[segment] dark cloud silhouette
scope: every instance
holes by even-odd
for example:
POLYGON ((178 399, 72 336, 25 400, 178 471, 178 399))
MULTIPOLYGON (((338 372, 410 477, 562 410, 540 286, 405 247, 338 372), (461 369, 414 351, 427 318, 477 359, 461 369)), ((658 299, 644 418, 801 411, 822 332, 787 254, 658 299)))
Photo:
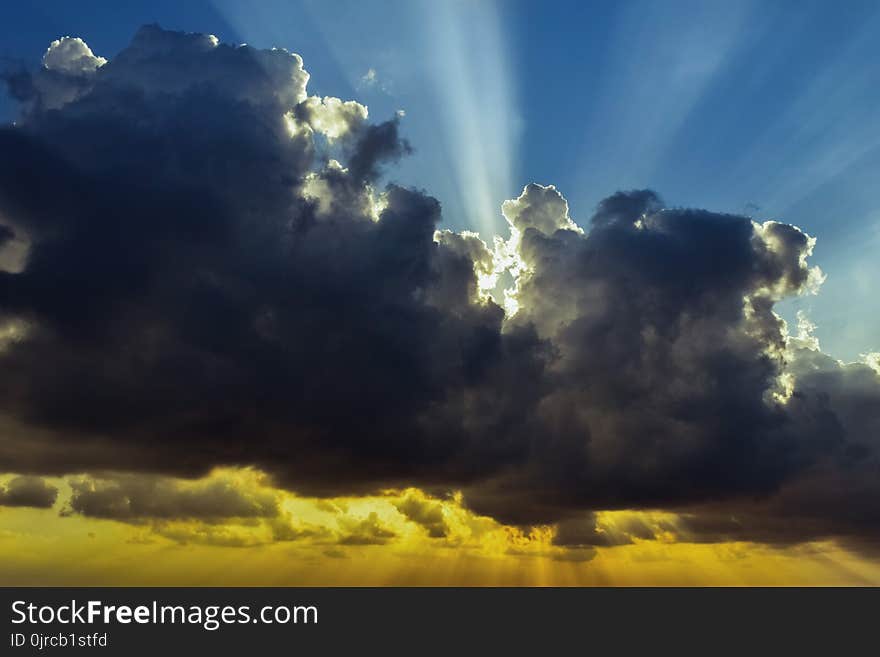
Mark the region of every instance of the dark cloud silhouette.
POLYGON ((14 239, 15 235, 14 231, 8 226, 0 225, 0 247, 4 246, 8 242, 12 241, 14 239))
POLYGON ((413 522, 423 527, 431 538, 442 538, 448 535, 449 528, 443 513, 443 505, 439 501, 408 494, 395 504, 397 510, 413 522))
POLYGON ((242 486, 229 479, 216 479, 192 483, 157 476, 121 474, 110 478, 80 478, 69 481, 72 491, 68 511, 91 517, 125 520, 156 519, 196 519, 208 521, 230 518, 273 518, 279 516, 279 501, 272 489, 242 486))
MULTIPOLYGON (((796 228, 772 222, 758 226, 746 218, 693 210, 656 210, 657 196, 651 193, 617 194, 601 204, 587 236, 565 227, 546 232, 525 225, 520 249, 527 271, 520 277, 518 294, 521 310, 510 322, 534 327, 541 339, 553 345, 555 355, 545 374, 545 390, 530 419, 530 459, 524 466, 501 476, 495 485, 478 489, 468 499, 479 510, 496 514, 509 507, 509 490, 525 487, 534 491, 525 504, 516 506, 510 520, 536 522, 562 506, 597 508, 670 505, 733 495, 766 493, 817 458, 828 437, 793 431, 796 423, 784 407, 770 398, 783 366, 785 343, 781 320, 771 312, 774 300, 803 291, 811 276, 805 262, 811 241, 796 228)), ((506 203, 505 212, 514 224, 523 216, 536 214, 533 203, 549 204, 528 186, 519 200, 506 203)), ((568 222, 559 203, 554 201, 560 227, 568 222)))
POLYGON ((774 495, 754 500, 717 503, 711 508, 695 509, 684 524, 695 540, 753 540, 776 544, 792 544, 802 541, 805 536, 842 539, 850 546, 872 553, 880 549, 880 465, 878 458, 880 378, 875 368, 863 363, 842 364, 800 341, 795 341, 788 369, 797 383, 788 405, 798 424, 797 435, 819 432, 827 442, 827 447, 808 469, 785 482, 774 495))
MULTIPOLYGON (((694 541, 732 535, 771 541, 772 519, 795 513, 792 541, 829 536, 868 542, 877 532, 878 374, 869 365, 842 365, 788 336, 773 304, 811 289, 819 275, 806 264, 814 242, 794 225, 666 206, 652 191, 618 192, 601 203, 585 232, 571 219, 566 201, 553 186, 530 185, 502 207, 513 233, 494 253, 475 235, 439 231, 440 203, 423 192, 378 183, 384 168, 411 150, 399 134, 399 117, 373 125, 360 104, 307 96, 308 75, 296 54, 219 44, 210 36, 142 28, 128 47, 107 63, 78 41, 59 40, 36 73, 8 66, 3 79, 22 104, 22 121, 0 130, 0 216, 29 251, 22 271, 0 270, 0 326, 15 326, 15 337, 0 344, 0 465, 9 472, 62 473, 106 469, 196 477, 219 465, 252 465, 268 472, 284 487, 319 495, 347 494, 393 487, 462 488, 469 507, 513 523, 562 523, 556 539, 588 556, 603 539, 565 527, 588 511, 619 508, 686 509, 694 541), (505 309, 486 296, 486 285, 503 267, 514 280, 505 309), (721 523, 731 507, 743 512, 742 523, 721 523)), ((110 518, 133 513, 160 517, 184 506, 202 517, 211 503, 164 489, 128 490, 118 482, 107 489, 76 489, 72 504, 81 512, 110 518)), ((432 510, 406 504, 400 511, 439 537, 444 525, 432 510)), ((367 528, 351 540, 381 541, 390 538, 367 528)), ((241 502, 215 491, 227 512, 241 502)))
POLYGON ((0 506, 49 508, 54 505, 59 490, 38 476, 18 476, 13 478, 4 486, 0 486, 0 506))
POLYGON ((500 359, 502 349, 529 349, 517 336, 500 336, 502 314, 496 306, 466 303, 474 275, 444 272, 447 248, 432 241, 440 204, 423 194, 391 186, 383 193, 381 221, 375 221, 369 181, 382 160, 406 150, 397 135, 397 121, 349 131, 342 139, 353 169, 330 166, 317 169, 313 142, 299 130, 292 108, 305 100, 305 73, 297 56, 213 44, 207 37, 143 28, 130 47, 94 73, 90 92, 56 111, 32 113, 19 126, 1 131, 0 197, 4 213, 32 242, 27 268, 18 275, 0 271, 0 305, 4 314, 31 322, 28 337, 3 353, 2 405, 10 415, 63 434, 66 441, 90 446, 55 460, 50 439, 45 451, 25 447, 16 468, 73 470, 112 466, 193 475, 221 463, 256 462, 299 488, 338 488, 326 473, 337 470, 349 487, 399 480, 419 470, 453 469, 466 436, 424 430, 424 415, 453 391, 477 384, 500 359), (441 283, 461 303, 453 312, 433 290, 441 283), (316 187, 331 197, 327 210, 305 192, 316 187))

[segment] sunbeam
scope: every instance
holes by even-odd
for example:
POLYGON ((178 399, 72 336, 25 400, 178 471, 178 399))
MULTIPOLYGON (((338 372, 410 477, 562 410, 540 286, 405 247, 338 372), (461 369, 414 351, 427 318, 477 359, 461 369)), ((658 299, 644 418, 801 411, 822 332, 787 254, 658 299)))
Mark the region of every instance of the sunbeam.
POLYGON ((457 0, 453 2, 436 2, 421 4, 425 19, 420 22, 428 53, 427 74, 435 85, 438 105, 437 119, 442 127, 451 169, 467 218, 467 224, 479 230, 487 239, 501 230, 503 223, 498 210, 502 201, 509 196, 515 176, 516 148, 519 131, 513 82, 509 75, 505 40, 498 10, 494 2, 471 3, 457 0))

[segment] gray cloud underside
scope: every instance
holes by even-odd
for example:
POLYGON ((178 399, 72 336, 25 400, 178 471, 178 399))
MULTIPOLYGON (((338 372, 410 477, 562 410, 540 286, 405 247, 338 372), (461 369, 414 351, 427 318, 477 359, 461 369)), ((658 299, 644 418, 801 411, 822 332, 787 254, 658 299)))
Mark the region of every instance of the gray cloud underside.
POLYGON ((66 512, 73 512, 92 517, 130 521, 149 519, 196 519, 208 521, 219 521, 230 518, 271 518, 279 516, 279 501, 270 489, 258 490, 244 490, 231 481, 223 479, 185 486, 172 479, 161 477, 123 474, 109 477, 93 478, 77 478, 70 481, 72 492, 66 512))
POLYGON ((4 486, 0 486, 0 506, 47 508, 54 506, 59 490, 38 476, 18 476, 13 478, 4 486))
MULTIPOLYGON (((480 296, 477 274, 492 267, 492 255, 479 238, 435 231, 442 218, 439 203, 425 193, 388 184, 379 200, 378 177, 411 148, 399 135, 398 118, 373 125, 359 105, 309 99, 301 59, 291 53, 215 44, 215 39, 145 27, 125 50, 106 63, 77 42, 53 46, 40 70, 8 69, 3 76, 23 107, 18 125, 0 128, 0 249, 14 240, 28 245, 22 270, 0 270, 0 409, 0 467, 9 472, 60 473, 107 469, 196 477, 217 465, 255 465, 296 491, 328 496, 416 484, 429 490, 462 489, 471 508, 511 523, 569 522, 592 510, 615 508, 696 508, 691 524, 696 537, 796 541, 832 536, 868 546, 880 533, 877 499, 880 378, 869 365, 844 365, 788 337, 772 306, 811 286, 810 239, 795 226, 697 210, 665 208, 653 191, 620 192, 606 199, 581 231, 557 189, 533 185, 503 207, 514 234, 509 244, 524 265, 517 277, 515 316, 480 296)), ((113 491, 75 491, 74 503, 107 518, 135 512, 113 504, 113 491)), ((445 529, 429 508, 400 509, 438 537, 445 529)), ((152 515, 172 513, 163 505, 202 504, 156 493, 152 515)), ((386 540, 366 530, 362 540, 386 540)))

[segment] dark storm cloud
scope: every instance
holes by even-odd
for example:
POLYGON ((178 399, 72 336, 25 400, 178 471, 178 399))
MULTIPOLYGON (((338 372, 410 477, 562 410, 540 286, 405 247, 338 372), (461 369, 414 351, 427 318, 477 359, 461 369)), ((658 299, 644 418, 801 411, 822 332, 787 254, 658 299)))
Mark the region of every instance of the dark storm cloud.
POLYGON ((0 506, 49 508, 54 504, 58 494, 58 489, 39 477, 31 476, 18 476, 13 478, 4 486, 0 486, 0 506))
POLYGON ((411 153, 411 148, 407 141, 398 137, 398 127, 399 119, 396 118, 378 125, 369 126, 363 131, 353 149, 349 162, 350 175, 356 180, 371 180, 377 178, 380 172, 379 165, 385 162, 395 162, 405 155, 411 153))
POLYGON ((15 235, 14 231, 9 227, 4 225, 0 225, 0 247, 4 246, 8 242, 12 241, 14 239, 15 235))
MULTIPOLYGON (((584 517, 572 517, 558 523, 554 534, 553 543, 559 546, 571 548, 610 546, 634 543, 635 539, 646 540, 656 538, 656 529, 635 513, 629 516, 623 521, 618 521, 614 533, 600 527, 594 514, 590 514, 584 517)), ((670 526, 662 529, 671 529, 670 526)))
POLYGON ((735 505, 728 502, 709 509, 696 509, 683 525, 696 540, 755 540, 778 544, 798 543, 804 536, 833 537, 845 540, 848 545, 875 553, 880 550, 880 464, 877 457, 880 446, 880 414, 877 409, 880 398, 880 377, 875 369, 865 364, 855 363, 843 365, 818 351, 799 345, 792 350, 790 370, 797 380, 797 386, 789 405, 798 422, 798 435, 819 431, 829 444, 809 470, 784 483, 774 496, 735 505))
MULTIPOLYGON (((803 290, 810 275, 804 261, 810 242, 799 230, 771 222, 758 227, 746 218, 693 210, 657 210, 657 196, 649 192, 619 193, 601 204, 587 236, 567 228, 562 206, 556 202, 559 228, 548 232, 524 225, 520 250, 529 272, 520 278, 518 297, 522 308, 511 323, 535 327, 540 338, 554 346, 555 356, 545 374, 545 390, 530 419, 530 462, 473 491, 468 498, 475 509, 522 522, 537 521, 566 507, 613 508, 668 505, 734 495, 767 493, 817 458, 827 436, 798 435, 787 409, 769 399, 782 368, 782 322, 771 313, 773 300, 803 290), (526 487, 534 492, 522 505, 509 505, 510 491, 526 487)), ((522 216, 537 215, 531 204, 547 205, 546 197, 527 187, 520 198, 505 205, 505 213, 515 226, 522 216)))
MULTIPOLYGON (((594 509, 671 507, 689 509, 694 538, 727 535, 713 520, 732 506, 755 517, 754 537, 765 538, 760 520, 800 509, 799 539, 833 536, 864 538, 877 533, 878 376, 868 366, 845 366, 787 340, 774 303, 807 290, 816 279, 806 263, 813 242, 794 226, 699 210, 667 208, 652 191, 619 192, 602 202, 585 232, 570 219, 568 204, 555 188, 531 185, 502 208, 514 231, 505 253, 515 279, 519 311, 512 316, 481 295, 478 277, 491 275, 497 259, 476 236, 438 231, 440 203, 421 192, 390 185, 381 194, 375 187, 383 168, 411 150, 399 134, 399 118, 372 125, 359 104, 309 97, 301 59, 285 51, 218 45, 214 38, 145 27, 114 60, 105 63, 78 41, 54 43, 38 72, 9 69, 4 79, 23 104, 19 125, 0 129, 0 216, 29 251, 21 272, 0 271, 0 326, 18 326, 0 348, 0 460, 8 471, 73 472, 102 469, 195 476, 219 465, 255 465, 295 491, 331 495, 414 485, 431 490, 464 489, 469 506, 509 523, 563 522, 556 539, 588 555, 603 540, 564 525, 594 509)), ((158 516, 182 505, 203 516, 205 508, 164 491, 128 491, 117 488, 74 490, 77 511, 107 517, 130 514, 131 500, 140 500, 137 514, 158 516)), ((442 517, 409 504, 400 511, 438 537, 443 533, 442 517)), ((391 538, 365 526, 351 540, 382 541, 391 538)))
POLYGON ((442 503, 438 501, 408 494, 395 504, 396 509, 409 519, 424 528, 431 538, 444 538, 449 532, 449 527, 444 516, 442 503))
MULTIPOLYGON (((215 45, 204 37, 143 29, 127 51, 95 71, 91 92, 59 110, 33 114, 20 126, 1 131, 0 200, 2 211, 32 242, 26 271, 14 275, 0 271, 0 305, 4 313, 32 323, 27 339, 4 352, 0 393, 6 413, 65 435, 65 441, 92 446, 59 460, 22 446, 22 468, 78 469, 106 465, 106 450, 117 452, 117 466, 195 475, 218 463, 257 463, 300 487, 339 487, 326 473, 337 469, 347 487, 370 486, 425 470, 442 480, 466 438, 461 430, 441 437, 425 430, 423 415, 448 394, 484 377, 505 348, 520 349, 518 341, 501 336, 499 308, 465 304, 452 313, 432 293, 447 251, 432 241, 440 205, 432 198, 391 185, 385 195, 381 221, 373 221, 363 177, 373 176, 382 159, 402 153, 396 121, 353 131, 344 145, 356 167, 313 174, 334 195, 329 214, 300 193, 314 162, 313 144, 288 126, 289 110, 305 98, 305 75, 298 56, 215 45)), ((470 279, 455 279, 467 295, 470 279)))
POLYGON ((271 489, 242 488, 233 481, 221 479, 195 483, 182 483, 176 480, 158 476, 122 474, 111 478, 83 478, 70 481, 72 492, 68 511, 91 517, 124 520, 155 519, 197 519, 209 521, 227 518, 273 518, 279 515, 279 499, 271 489))

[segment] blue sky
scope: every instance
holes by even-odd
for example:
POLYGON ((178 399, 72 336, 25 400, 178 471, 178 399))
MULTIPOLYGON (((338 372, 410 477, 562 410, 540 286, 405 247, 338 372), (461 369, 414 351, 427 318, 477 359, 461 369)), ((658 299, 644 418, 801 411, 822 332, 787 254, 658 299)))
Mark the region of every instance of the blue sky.
MULTIPOLYGON (((813 260, 829 275, 819 295, 787 303, 782 310, 789 319, 798 308, 808 311, 825 351, 847 361, 880 348, 880 303, 873 284, 879 273, 880 213, 874 194, 880 166, 880 7, 876 2, 606 2, 301 2, 214 0, 108 3, 84 1, 7 4, 0 32, 0 56, 20 58, 36 66, 49 41, 64 35, 82 36, 97 54, 110 58, 125 46, 139 24, 157 22, 166 28, 215 33, 223 41, 246 42, 259 47, 280 46, 301 54, 311 75, 310 92, 366 102, 375 120, 405 109, 404 130, 417 152, 390 175, 393 179, 427 189, 442 201, 447 226, 477 229, 486 237, 504 228, 499 205, 530 181, 556 185, 569 200, 572 216, 583 226, 597 201, 618 189, 652 187, 669 203, 785 220, 819 238, 813 260)), ((0 117, 11 121, 15 110, 5 97, 0 103, 0 117)))

